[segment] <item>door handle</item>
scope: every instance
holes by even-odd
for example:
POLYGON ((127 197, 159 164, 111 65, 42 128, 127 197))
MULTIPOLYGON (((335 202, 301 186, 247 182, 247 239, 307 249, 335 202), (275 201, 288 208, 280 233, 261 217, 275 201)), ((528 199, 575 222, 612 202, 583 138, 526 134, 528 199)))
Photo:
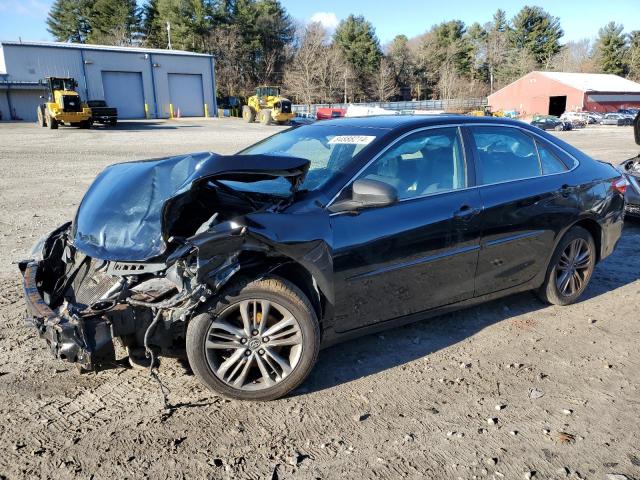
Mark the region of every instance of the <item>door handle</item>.
POLYGON ((464 204, 453 214, 454 218, 460 219, 473 217, 481 211, 479 208, 474 208, 468 204, 464 204))

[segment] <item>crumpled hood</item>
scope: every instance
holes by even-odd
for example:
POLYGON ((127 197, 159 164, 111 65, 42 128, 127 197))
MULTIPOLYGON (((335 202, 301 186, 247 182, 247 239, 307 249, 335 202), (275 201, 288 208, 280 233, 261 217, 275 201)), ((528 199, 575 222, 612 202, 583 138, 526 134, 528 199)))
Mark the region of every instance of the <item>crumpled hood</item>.
POLYGON ((163 254, 166 249, 166 226, 169 212, 173 215, 181 208, 189 208, 188 195, 197 183, 213 179, 252 182, 283 177, 291 182, 293 191, 303 179, 309 167, 309 161, 295 157, 262 155, 241 155, 223 156, 208 152, 204 152, 160 159, 122 163, 109 166, 97 176, 82 200, 75 217, 72 233, 74 246, 90 257, 106 260, 143 261, 163 254))

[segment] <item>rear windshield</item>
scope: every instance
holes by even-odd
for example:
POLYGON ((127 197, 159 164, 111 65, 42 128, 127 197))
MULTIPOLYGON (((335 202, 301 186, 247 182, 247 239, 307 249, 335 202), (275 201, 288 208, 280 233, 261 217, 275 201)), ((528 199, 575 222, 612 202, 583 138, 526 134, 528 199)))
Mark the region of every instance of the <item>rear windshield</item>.
MULTIPOLYGON (((328 182, 341 176, 356 157, 361 152, 378 137, 388 131, 383 129, 333 126, 327 126, 320 124, 313 124, 287 130, 266 139, 238 153, 240 155, 256 154, 277 155, 287 155, 306 159, 310 161, 310 169, 300 189, 311 191, 319 190, 328 182)), ((224 181, 229 187, 239 190, 287 196, 290 190, 290 183, 281 177, 277 179, 251 183, 224 181)))

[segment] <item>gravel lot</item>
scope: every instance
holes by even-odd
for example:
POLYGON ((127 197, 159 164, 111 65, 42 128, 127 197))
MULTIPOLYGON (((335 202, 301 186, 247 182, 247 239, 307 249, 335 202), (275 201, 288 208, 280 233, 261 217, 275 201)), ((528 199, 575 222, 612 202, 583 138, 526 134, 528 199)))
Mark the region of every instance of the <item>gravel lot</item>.
MULTIPOLYGON (((24 307, 15 262, 41 236, 70 218, 92 178, 109 163, 202 150, 231 153, 278 130, 233 120, 183 121, 171 122, 129 122, 115 130, 62 128, 53 132, 28 124, 0 124, 0 419, 0 478, 356 478, 532 478, 606 479, 613 472, 640 479, 640 366, 638 301, 640 297, 640 223, 628 223, 615 254, 597 267, 584 301, 569 307, 546 307, 531 294, 522 294, 323 350, 311 378, 290 397, 270 403, 245 403, 225 400, 209 393, 179 362, 164 360, 159 372, 175 408, 164 414, 157 385, 143 372, 126 369, 79 375, 70 364, 53 360, 36 335, 23 324, 24 307)), ((617 162, 637 154, 630 127, 594 127, 558 135, 597 158, 617 162)))

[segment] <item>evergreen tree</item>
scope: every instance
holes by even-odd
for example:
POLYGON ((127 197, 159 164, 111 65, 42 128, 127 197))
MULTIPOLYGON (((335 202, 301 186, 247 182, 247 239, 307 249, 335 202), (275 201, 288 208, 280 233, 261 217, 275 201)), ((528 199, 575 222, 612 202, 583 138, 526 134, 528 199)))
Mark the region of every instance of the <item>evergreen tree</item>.
POLYGON ((520 11, 513 19, 511 28, 509 32, 509 36, 512 48, 519 50, 523 50, 529 53, 540 67, 548 67, 552 58, 561 50, 560 40, 564 33, 562 29, 558 18, 552 16, 541 8, 525 6, 520 11))
POLYGON ((599 34, 595 48, 595 56, 596 64, 601 72, 622 75, 626 73, 625 57, 627 49, 625 36, 623 33, 623 26, 619 25, 614 22, 610 22, 599 30, 599 34))
POLYGON ((293 43, 295 35, 295 29, 292 19, 278 0, 237 0, 233 9, 233 21, 238 26, 242 39, 243 48, 252 66, 252 73, 255 83, 281 83, 286 62, 290 59, 285 48, 293 43))
POLYGON ((90 4, 88 0, 55 0, 50 10, 46 21, 47 25, 47 29, 57 41, 68 42, 85 43, 91 31, 88 18, 90 11, 90 4))
POLYGON ((362 16, 350 15, 347 19, 340 22, 333 36, 333 41, 343 52, 348 63, 353 71, 355 77, 354 94, 361 98, 368 96, 371 88, 370 81, 374 72, 378 68, 382 55, 381 49, 372 24, 362 16))
POLYGON ((634 30, 629 35, 628 63, 629 75, 632 79, 636 81, 640 81, 640 30, 634 30))
POLYGON ((129 45, 137 43, 140 29, 140 14, 135 0, 96 0, 93 4, 90 17, 91 31, 88 37, 89 43, 99 43, 113 45, 129 45))
POLYGON ((143 35, 143 42, 144 46, 152 48, 166 48, 168 43, 166 29, 163 23, 158 10, 158 0, 148 0, 142 9, 141 27, 143 35))

